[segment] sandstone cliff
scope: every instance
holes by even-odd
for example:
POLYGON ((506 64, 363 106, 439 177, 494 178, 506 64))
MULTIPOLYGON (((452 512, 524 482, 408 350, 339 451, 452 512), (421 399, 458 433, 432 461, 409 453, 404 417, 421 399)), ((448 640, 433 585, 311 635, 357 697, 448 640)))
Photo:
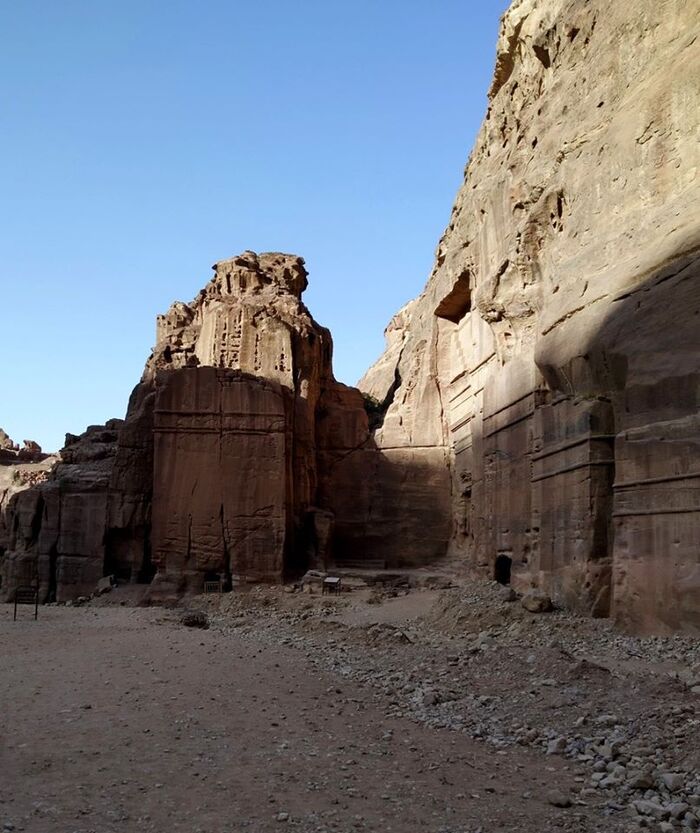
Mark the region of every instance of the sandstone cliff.
MULTIPOLYGON (((176 593, 198 586, 206 575, 211 579, 279 580, 289 570, 326 557, 315 545, 316 520, 324 515, 315 504, 318 490, 318 424, 329 396, 335 397, 329 408, 351 423, 350 444, 369 440, 361 394, 336 383, 331 372, 332 342, 329 332, 315 322, 300 299, 308 281, 302 258, 290 255, 246 253, 215 265, 215 276, 190 304, 176 303, 157 321, 157 342, 132 401, 126 421, 149 453, 133 455, 133 442, 121 444, 116 466, 126 487, 138 480, 133 471, 152 472, 152 484, 136 492, 152 494, 151 515, 140 526, 151 526, 150 545, 157 583, 176 593)), ((115 563, 115 570, 130 570, 137 548, 132 547, 125 561, 115 563)), ((125 526, 133 530, 133 517, 125 526)))
MULTIPOLYGON (((4 492, 0 533, 5 593, 38 575, 44 598, 68 599, 89 592, 104 573, 151 584, 154 600, 199 590, 206 579, 274 581, 328 563, 398 567, 422 565, 450 555, 462 565, 520 587, 539 586, 570 607, 642 630, 700 628, 700 217, 698 121, 700 89, 700 23, 692 2, 641 0, 633 9, 596 0, 516 0, 503 19, 489 107, 424 293, 395 316, 387 330, 387 351, 359 384, 367 398, 333 379, 331 334, 315 322, 301 300, 308 278, 300 257, 248 252, 215 265, 214 277, 190 304, 176 303, 158 321, 156 346, 130 399, 126 419, 91 428, 79 438, 69 435, 59 462, 41 482, 4 492)), ((22 452, 0 433, 0 464, 39 452, 30 445, 22 452)))
POLYGON ((69 434, 60 461, 47 480, 9 502, 2 514, 7 529, 3 567, 5 597, 18 585, 39 579, 42 599, 66 600, 90 593, 104 574, 128 581, 151 583, 150 599, 167 600, 202 589, 204 581, 278 581, 333 562, 401 566, 426 563, 445 554, 450 530, 444 455, 427 461, 418 449, 378 451, 370 434, 365 402, 359 391, 336 382, 332 370, 331 333, 316 323, 300 299, 308 281, 303 260, 291 254, 249 252, 214 265, 214 277, 189 305, 178 301, 158 320, 156 345, 128 405, 126 418, 91 428, 79 438, 69 434))
POLYGON ((303 260, 293 255, 246 253, 215 265, 215 276, 190 305, 177 303, 158 320, 157 345, 146 367, 133 412, 134 419, 143 419, 144 402, 152 413, 153 482, 151 550, 157 581, 176 593, 199 586, 204 576, 270 581, 334 562, 359 561, 397 566, 430 561, 444 553, 449 534, 449 514, 440 512, 432 494, 424 494, 431 474, 412 451, 399 460, 378 452, 369 433, 365 404, 359 392, 335 381, 332 370, 332 341, 330 333, 314 321, 301 299, 308 282, 303 260))
POLYGON ((453 523, 452 550, 482 572, 524 585, 541 585, 566 604, 642 629, 700 627, 700 273, 700 215, 698 117, 700 110, 700 22, 695 4, 677 0, 643 0, 633 7, 594 0, 515 0, 502 22, 489 106, 427 285, 401 326, 400 349, 393 331, 388 353, 359 384, 377 397, 392 392, 385 419, 375 438, 380 449, 419 448, 426 457, 448 456, 453 523))
POLYGON ((0 461, 0 565, 2 572, 2 594, 9 600, 16 586, 38 583, 42 600, 64 600, 91 592, 103 574, 105 514, 109 477, 121 420, 112 420, 104 426, 92 426, 80 437, 69 434, 60 455, 46 455, 32 448, 33 462, 22 462, 23 450, 18 450, 16 461, 0 461))

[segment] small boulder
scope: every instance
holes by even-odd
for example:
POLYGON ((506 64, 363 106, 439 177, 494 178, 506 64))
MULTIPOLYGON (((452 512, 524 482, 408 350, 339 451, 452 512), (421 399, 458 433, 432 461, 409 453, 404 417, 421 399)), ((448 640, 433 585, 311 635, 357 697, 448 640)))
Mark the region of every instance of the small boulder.
POLYGON ((501 602, 507 603, 511 603, 517 601, 518 596, 514 589, 508 586, 504 586, 498 590, 498 594, 501 602))
POLYGON ((638 790, 648 790, 654 788, 654 779, 650 771, 634 771, 629 774, 628 784, 631 789, 638 790))
POLYGON ((565 737, 559 737, 550 741, 547 746, 547 755, 564 754, 567 746, 567 741, 565 737))
POLYGON ((435 690, 431 689, 427 689, 423 691, 421 699, 423 706, 433 706, 437 705, 440 701, 439 695, 435 690))
POLYGON ((539 590, 531 590, 522 597, 521 603, 524 608, 530 612, 535 613, 550 612, 553 608, 552 600, 547 594, 539 590))
POLYGON ((677 792, 683 788, 686 780, 684 775, 677 773, 669 772, 660 773, 659 779, 662 785, 665 786, 668 791, 672 793, 677 792))
POLYGON ((547 796, 547 800, 550 805, 561 808, 567 808, 571 807, 572 803, 571 799, 564 793, 557 790, 550 791, 547 796))
POLYGON ((673 802, 667 805, 667 809, 668 809, 672 818, 680 820, 684 817, 689 810, 690 809, 688 804, 684 802, 673 802))
POLYGON ((652 816, 658 820, 662 820, 669 817, 669 813, 662 805, 655 801, 649 800, 639 800, 632 803, 633 807, 640 816, 652 816))
POLYGON ((205 611, 192 609, 194 610, 187 610, 182 613, 180 620, 183 625, 187 627, 206 629, 209 629, 209 617, 205 611))
POLYGON ((100 596, 111 591, 116 582, 113 575, 111 575, 102 577, 98 582, 95 591, 95 596, 100 596))

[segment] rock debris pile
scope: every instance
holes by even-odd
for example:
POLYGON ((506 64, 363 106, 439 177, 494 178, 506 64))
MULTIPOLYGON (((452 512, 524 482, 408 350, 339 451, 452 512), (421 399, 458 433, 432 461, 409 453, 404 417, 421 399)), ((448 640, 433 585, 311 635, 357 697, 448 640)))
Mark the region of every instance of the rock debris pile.
POLYGON ((522 746, 540 751, 544 768, 549 757, 564 757, 575 769, 576 790, 547 796, 555 807, 596 807, 607 819, 630 831, 630 824, 662 832, 700 827, 700 719, 696 710, 700 699, 700 642, 689 636, 635 638, 614 632, 609 622, 573 616, 560 610, 533 615, 499 586, 481 581, 443 590, 393 590, 373 599, 370 591, 363 599, 292 595, 262 588, 216 601, 202 596, 214 626, 234 634, 255 634, 256 639, 299 649, 318 667, 367 686, 381 701, 387 718, 408 718, 434 728, 464 733, 499 752, 522 746))

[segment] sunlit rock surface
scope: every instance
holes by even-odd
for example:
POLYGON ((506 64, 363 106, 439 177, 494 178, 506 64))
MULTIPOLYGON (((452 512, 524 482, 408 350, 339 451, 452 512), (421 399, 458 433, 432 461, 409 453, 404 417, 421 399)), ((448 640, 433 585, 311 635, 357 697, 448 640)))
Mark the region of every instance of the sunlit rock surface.
POLYGON ((398 346, 392 330, 388 353, 359 385, 379 398, 399 380, 376 440, 379 448, 409 447, 450 458, 453 525, 452 551, 487 575, 506 564, 517 587, 540 585, 561 602, 597 616, 612 612, 620 623, 640 629, 700 628, 700 273, 700 220, 698 118, 700 110, 700 20, 693 3, 641 1, 632 12, 625 4, 522 0, 512 4, 502 23, 488 109, 424 294, 413 305, 398 346))

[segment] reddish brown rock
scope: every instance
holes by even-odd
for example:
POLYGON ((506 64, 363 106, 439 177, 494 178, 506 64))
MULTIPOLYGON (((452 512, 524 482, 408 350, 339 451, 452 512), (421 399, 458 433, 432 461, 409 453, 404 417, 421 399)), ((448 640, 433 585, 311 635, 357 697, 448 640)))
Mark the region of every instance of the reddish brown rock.
POLYGON ((153 428, 155 439, 151 547, 157 573, 153 593, 162 586, 164 594, 198 588, 206 577, 275 581, 310 568, 325 568, 332 560, 378 560, 396 566, 424 563, 443 554, 449 534, 450 516, 436 514, 430 476, 448 485, 443 457, 437 474, 414 449, 393 457, 378 453, 368 429, 365 404, 358 391, 335 382, 331 369, 332 345, 330 334, 313 320, 300 299, 308 281, 302 259, 291 255, 247 253, 215 265, 215 276, 191 304, 176 303, 158 322, 158 342, 145 370, 142 387, 155 391, 153 428))
POLYGON ((233 580, 276 581, 284 574, 288 540, 294 520, 291 512, 293 403, 279 384, 230 370, 203 367, 184 368, 167 375, 159 386, 155 402, 153 520, 152 542, 154 563, 158 569, 157 579, 178 591, 199 590, 204 579, 221 579, 230 587, 233 580))
POLYGON ((300 299, 308 281, 302 258, 291 255, 246 253, 215 265, 213 278, 190 304, 176 303, 157 322, 157 343, 129 403, 126 420, 90 428, 83 436, 67 435, 60 463, 46 483, 19 496, 6 512, 13 534, 7 544, 5 593, 9 593, 29 572, 39 577, 42 597, 63 600, 90 593, 104 574, 128 581, 151 582, 150 600, 166 601, 201 590, 205 581, 276 581, 339 561, 406 566, 426 563, 444 554, 449 536, 449 481, 443 450, 402 447, 379 452, 369 431, 366 404, 360 392, 333 379, 331 334, 315 322, 300 299))
POLYGON ((4 551, 2 562, 2 591, 9 600, 16 586, 38 582, 41 599, 62 601, 91 593, 103 573, 104 559, 104 536, 109 478, 121 420, 112 420, 104 426, 91 426, 82 436, 66 435, 66 445, 59 455, 48 456, 38 465, 22 465, 20 471, 34 471, 42 473, 26 481, 25 488, 13 492, 0 509, 0 529, 1 547, 4 551))
MULTIPOLYGON (((5 574, 7 555, 11 541, 15 535, 14 511, 10 515, 10 507, 18 506, 22 501, 20 497, 21 493, 34 488, 45 482, 58 459, 57 455, 44 454, 37 445, 26 453, 0 428, 0 576, 5 574)), ((25 440, 25 450, 29 446, 25 440)), ((4 582, 0 582, 0 593, 2 586, 4 582)))

